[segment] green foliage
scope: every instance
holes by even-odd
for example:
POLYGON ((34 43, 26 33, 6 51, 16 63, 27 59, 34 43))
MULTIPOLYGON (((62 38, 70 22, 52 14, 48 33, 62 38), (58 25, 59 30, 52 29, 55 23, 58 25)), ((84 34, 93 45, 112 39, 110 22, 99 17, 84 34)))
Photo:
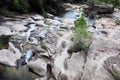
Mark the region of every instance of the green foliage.
POLYGON ((83 3, 88 0, 63 0, 64 2, 73 3, 78 3, 79 2, 83 3))
POLYGON ((6 10, 1 10, 2 14, 7 17, 13 17, 16 13, 14 11, 14 13, 10 11, 6 10))
POLYGON ((107 3, 112 4, 115 6, 120 6, 120 0, 106 0, 107 3))
MULTIPOLYGON (((54 14, 55 14, 61 11, 64 11, 64 9, 62 5, 61 4, 65 2, 76 3, 80 2, 84 2, 87 0, 1 0, 0 4, 0 8, 11 11, 16 12, 22 13, 26 13, 30 11, 32 11, 40 13, 45 15, 47 11, 48 12, 54 14)), ((95 2, 99 1, 100 0, 95 0, 95 2)))
POLYGON ((120 78, 120 72, 115 70, 115 71, 112 72, 112 74, 115 79, 115 80, 119 80, 120 78))
POLYGON ((31 7, 32 12, 33 11, 35 11, 39 13, 44 13, 43 2, 43 0, 29 0, 29 3, 31 7))
POLYGON ((5 4, 5 0, 1 0, 0 3, 0 8, 2 8, 5 4))
POLYGON ((81 16, 81 17, 77 19, 74 23, 75 25, 74 29, 77 30, 77 28, 83 29, 87 29, 88 27, 85 19, 84 16, 81 16))
POLYGON ((19 5, 20 7, 19 2, 18 0, 13 0, 12 4, 14 5, 12 6, 14 10, 19 10, 19 5))
POLYGON ((91 36, 88 32, 87 30, 88 26, 84 17, 85 16, 82 16, 74 22, 75 26, 73 30, 74 30, 73 37, 73 44, 70 49, 70 52, 75 52, 83 50, 87 50, 89 47, 91 43, 90 39, 91 41, 91 36))
POLYGON ((45 43, 42 42, 41 44, 41 48, 47 51, 47 46, 46 48, 45 43))
POLYGON ((102 0, 88 0, 87 3, 88 5, 92 7, 93 6, 97 5, 102 4, 102 0))
POLYGON ((25 12, 23 13, 29 12, 30 6, 28 2, 28 0, 19 0, 19 4, 20 6, 19 7, 21 12, 25 12))
POLYGON ((9 5, 7 5, 8 9, 12 11, 24 13, 28 12, 30 7, 28 3, 28 0, 10 0, 12 1, 7 2, 9 1, 5 2, 9 5))
POLYGON ((72 3, 76 0, 68 0, 65 2, 72 3))
POLYGON ((116 25, 120 25, 120 20, 118 18, 115 22, 116 25))
POLYGON ((0 37, 0 49, 7 48, 8 47, 9 37, 2 37, 4 36, 0 37))

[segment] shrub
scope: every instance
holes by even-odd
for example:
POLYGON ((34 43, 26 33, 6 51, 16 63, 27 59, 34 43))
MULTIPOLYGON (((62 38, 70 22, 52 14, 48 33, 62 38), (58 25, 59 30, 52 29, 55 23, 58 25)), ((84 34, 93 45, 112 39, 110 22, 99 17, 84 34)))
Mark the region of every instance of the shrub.
POLYGON ((28 12, 30 7, 28 3, 28 0, 13 0, 5 2, 9 5, 8 6, 7 5, 8 9, 12 11, 25 13, 28 12))
POLYGON ((29 0, 29 3, 31 7, 32 11, 35 11, 39 13, 44 13, 43 2, 45 1, 41 0, 29 0))
POLYGON ((47 46, 46 48, 45 43, 42 42, 41 44, 41 48, 47 51, 47 46))
POLYGON ((115 6, 120 6, 120 0, 106 0, 107 3, 112 4, 115 6))
POLYGON ((28 2, 28 0, 19 0, 19 4, 20 6, 19 7, 21 12, 25 13, 29 12, 30 6, 28 2))
POLYGON ((115 22, 116 25, 120 25, 120 20, 117 19, 115 22))
POLYGON ((97 5, 102 4, 102 0, 88 0, 87 3, 88 5, 92 7, 93 6, 97 5))
POLYGON ((87 30, 88 26, 84 17, 85 16, 82 16, 74 22, 75 26, 73 30, 74 31, 73 36, 73 45, 70 47, 69 52, 79 52, 77 51, 85 50, 86 51, 89 47, 91 43, 91 36, 88 32, 87 30))
POLYGON ((0 36, 0 49, 7 48, 8 47, 9 37, 2 36, 1 38, 0 36))
POLYGON ((115 70, 115 71, 112 72, 112 74, 115 79, 115 80, 119 80, 120 78, 120 72, 115 70))

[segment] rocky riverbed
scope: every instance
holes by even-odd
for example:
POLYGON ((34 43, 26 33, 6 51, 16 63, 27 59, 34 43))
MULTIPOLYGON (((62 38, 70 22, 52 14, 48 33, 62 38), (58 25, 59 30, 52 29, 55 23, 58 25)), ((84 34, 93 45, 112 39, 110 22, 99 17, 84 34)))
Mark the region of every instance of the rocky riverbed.
MULTIPOLYGON (((14 67, 17 66, 15 61, 21 58, 21 56, 26 55, 26 60, 27 64, 25 66, 21 66, 19 70, 17 71, 21 71, 22 68, 25 67, 29 68, 30 70, 39 76, 33 77, 35 78, 31 80, 119 80, 120 78, 120 66, 119 62, 120 58, 120 43, 119 39, 120 35, 120 25, 116 25, 115 22, 119 17, 120 10, 116 9, 114 13, 112 14, 112 18, 101 18, 96 20, 94 24, 98 30, 98 35, 94 36, 93 42, 92 43, 88 51, 87 56, 83 51, 75 53, 71 55, 69 55, 68 51, 67 51, 72 44, 71 38, 72 32, 73 34, 72 29, 74 26, 74 21, 77 17, 81 15, 81 13, 77 12, 74 19, 68 18, 61 18, 48 14, 49 18, 44 18, 44 17, 38 14, 33 14, 16 16, 13 18, 4 17, 5 23, 4 21, 0 27, 0 35, 1 37, 6 36, 4 37, 9 37, 8 47, 5 49, 2 48, 0 51, 0 63, 5 65, 14 67)), ((94 29, 90 26, 87 30, 94 34, 94 29)), ((74 5, 73 9, 77 10, 79 7, 74 5)), ((4 73, 3 72, 3 68, 0 72, 4 73)), ((26 73, 24 74, 28 74, 30 73, 26 73)))

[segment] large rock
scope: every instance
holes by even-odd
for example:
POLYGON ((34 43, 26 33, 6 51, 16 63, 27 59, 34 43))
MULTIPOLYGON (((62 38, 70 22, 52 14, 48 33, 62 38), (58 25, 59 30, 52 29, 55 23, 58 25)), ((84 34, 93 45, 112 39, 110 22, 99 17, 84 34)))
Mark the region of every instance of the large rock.
POLYGON ((61 22, 57 20, 50 19, 46 19, 45 22, 45 24, 50 25, 52 25, 57 26, 61 24, 61 22))
POLYGON ((71 19, 66 18, 62 19, 62 22, 65 23, 72 25, 74 24, 75 19, 71 19))
POLYGON ((70 59, 68 58, 64 58, 64 54, 62 59, 62 56, 57 59, 55 59, 54 67, 53 68, 53 72, 57 80, 80 80, 82 76, 83 68, 85 59, 84 58, 84 54, 82 51, 81 53, 77 52, 79 53, 74 53, 70 59))
POLYGON ((111 74, 114 78, 115 80, 119 80, 120 78, 120 55, 119 54, 115 56, 112 56, 105 61, 104 62, 104 66, 106 70, 110 73, 111 73, 111 74))
MULTIPOLYGON (((105 61, 111 57, 117 55, 119 52, 117 49, 118 46, 120 46, 120 44, 117 42, 113 40, 105 39, 96 39, 91 46, 88 52, 87 60, 85 66, 83 74, 82 80, 114 80, 114 79, 110 72, 108 72, 108 70, 103 67, 105 66, 103 66, 105 61)), ((109 64, 111 64, 110 62, 109 64)))
POLYGON ((92 6, 93 5, 89 6, 89 7, 84 9, 85 14, 90 17, 93 18, 98 14, 112 14, 114 12, 114 8, 113 5, 98 5, 92 6))
POLYGON ((15 24, 11 27, 12 29, 13 30, 17 32, 22 31, 24 31, 28 28, 21 24, 15 24))
POLYGON ((76 9, 80 7, 81 6, 77 5, 66 3, 68 4, 64 3, 66 4, 62 4, 62 7, 66 10, 64 11, 68 11, 76 9))
POLYGON ((31 17, 34 21, 44 20, 44 17, 40 15, 36 14, 32 14, 31 17))
POLYGON ((15 46, 11 43, 9 43, 9 49, 4 49, 0 50, 0 63, 4 64, 5 65, 12 66, 16 66, 16 60, 19 59, 20 59, 21 55, 22 55, 18 49, 14 47, 15 46))
POLYGON ((45 76, 47 71, 47 66, 46 62, 42 61, 44 60, 38 59, 34 61, 30 61, 28 64, 28 67, 34 71, 36 73, 41 76, 45 76))
POLYGON ((49 13, 47 13, 47 17, 53 19, 54 17, 55 16, 49 13))
POLYGON ((82 75, 82 80, 118 80, 120 79, 119 76, 120 75, 117 75, 117 79, 115 77, 115 75, 119 73, 119 68, 120 68, 118 64, 119 64, 119 55, 118 57, 119 53, 120 47, 119 48, 120 44, 119 34, 120 35, 119 29, 120 29, 118 25, 118 27, 113 25, 112 19, 109 19, 103 18, 98 20, 99 22, 96 21, 96 24, 95 22, 97 29, 98 27, 99 35, 98 34, 95 40, 94 38, 94 40, 88 51, 88 53, 86 61, 84 68, 83 77, 82 75), (104 22, 105 21, 107 22, 104 22), (106 36, 103 36, 104 35, 106 36))
POLYGON ((0 36, 3 36, 1 35, 5 36, 9 36, 17 34, 17 33, 13 31, 8 27, 4 26, 0 26, 0 36))
POLYGON ((44 21, 45 20, 40 20, 42 21, 37 21, 35 22, 37 26, 41 27, 45 27, 49 26, 45 24, 44 21))
POLYGON ((106 18, 101 18, 98 20, 96 20, 95 25, 97 28, 102 28, 102 29, 106 27, 107 28, 111 27, 115 27, 116 25, 112 19, 106 18))
POLYGON ((119 9, 115 9, 114 14, 113 12, 113 17, 118 18, 116 19, 120 19, 120 10, 119 9))

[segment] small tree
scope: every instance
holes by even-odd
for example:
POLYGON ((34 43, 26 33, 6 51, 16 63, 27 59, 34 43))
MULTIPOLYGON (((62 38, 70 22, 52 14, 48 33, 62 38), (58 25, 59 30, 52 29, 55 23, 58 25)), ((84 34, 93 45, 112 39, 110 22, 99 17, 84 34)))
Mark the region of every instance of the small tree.
POLYGON ((83 50, 85 50, 86 51, 89 47, 91 43, 91 37, 87 30, 88 26, 84 17, 85 16, 82 16, 74 22, 75 26, 73 30, 73 45, 70 47, 69 52, 77 52, 83 50))

